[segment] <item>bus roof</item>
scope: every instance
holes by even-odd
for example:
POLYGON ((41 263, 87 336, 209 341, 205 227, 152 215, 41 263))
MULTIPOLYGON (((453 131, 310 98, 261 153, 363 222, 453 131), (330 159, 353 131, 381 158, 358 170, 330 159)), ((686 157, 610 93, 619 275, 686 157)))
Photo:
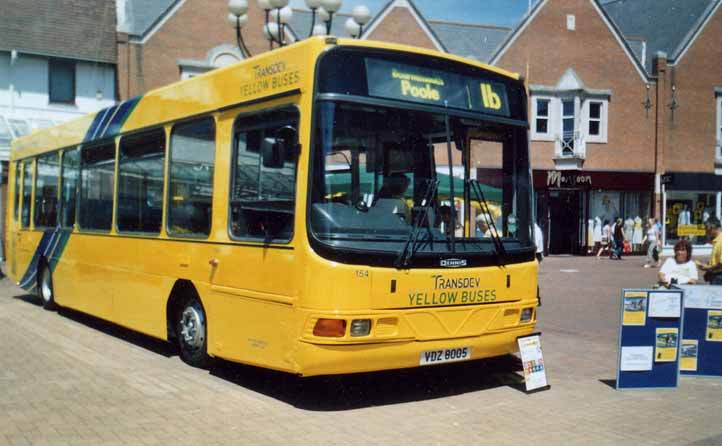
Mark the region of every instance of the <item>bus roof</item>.
POLYGON ((10 156, 11 161, 66 147, 72 147, 82 143, 111 139, 120 134, 217 111, 271 97, 298 94, 312 89, 314 66, 308 66, 309 61, 314 61, 327 46, 350 46, 393 50, 424 55, 456 61, 481 68, 518 81, 519 75, 472 60, 436 51, 411 46, 375 41, 320 36, 303 40, 287 46, 263 53, 243 61, 152 90, 143 95, 132 98, 115 105, 56 126, 39 130, 13 141, 10 156))

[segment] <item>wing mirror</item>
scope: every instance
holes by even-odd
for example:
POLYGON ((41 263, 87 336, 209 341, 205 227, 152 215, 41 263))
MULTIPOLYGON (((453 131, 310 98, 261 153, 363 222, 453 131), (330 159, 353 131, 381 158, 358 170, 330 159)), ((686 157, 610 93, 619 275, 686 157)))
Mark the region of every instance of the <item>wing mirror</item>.
POLYGON ((283 168, 285 160, 296 156, 298 151, 297 136, 297 132, 295 128, 291 126, 284 126, 276 131, 274 136, 264 138, 261 144, 261 152, 263 163, 263 167, 268 168, 283 168))

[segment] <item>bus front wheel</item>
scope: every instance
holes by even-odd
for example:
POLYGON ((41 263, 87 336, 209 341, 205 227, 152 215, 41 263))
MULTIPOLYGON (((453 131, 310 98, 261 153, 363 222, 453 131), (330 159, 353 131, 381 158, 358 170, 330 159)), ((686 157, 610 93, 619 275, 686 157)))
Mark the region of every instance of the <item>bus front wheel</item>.
POLYGON ((194 297, 187 300, 181 308, 177 318, 176 330, 180 356, 182 360, 193 367, 206 368, 210 362, 210 358, 207 353, 207 331, 206 316, 203 307, 198 299, 194 297))
POLYGON ((52 274, 49 266, 46 264, 40 269, 40 277, 38 283, 38 296, 39 296, 43 307, 47 310, 52 310, 56 308, 54 300, 54 294, 52 282, 52 274))

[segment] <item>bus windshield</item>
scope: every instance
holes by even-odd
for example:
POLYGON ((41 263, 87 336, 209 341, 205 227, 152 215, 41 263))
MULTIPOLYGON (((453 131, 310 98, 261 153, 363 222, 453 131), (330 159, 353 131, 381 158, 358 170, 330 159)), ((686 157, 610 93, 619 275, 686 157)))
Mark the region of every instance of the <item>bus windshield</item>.
POLYGON ((531 248, 530 187, 526 128, 493 122, 446 115, 443 109, 439 112, 324 100, 318 102, 309 221, 313 237, 326 246, 341 250, 400 253, 413 237, 417 245, 414 249, 417 256, 446 254, 497 255, 531 248))

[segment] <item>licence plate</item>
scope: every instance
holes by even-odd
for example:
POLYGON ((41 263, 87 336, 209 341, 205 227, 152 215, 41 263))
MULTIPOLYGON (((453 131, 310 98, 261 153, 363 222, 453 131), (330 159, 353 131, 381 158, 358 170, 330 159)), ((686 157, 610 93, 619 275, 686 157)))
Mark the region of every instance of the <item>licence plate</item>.
POLYGON ((458 348, 454 348, 423 351, 420 356, 420 365, 426 365, 443 363, 467 360, 471 358, 471 347, 462 347, 458 348))

